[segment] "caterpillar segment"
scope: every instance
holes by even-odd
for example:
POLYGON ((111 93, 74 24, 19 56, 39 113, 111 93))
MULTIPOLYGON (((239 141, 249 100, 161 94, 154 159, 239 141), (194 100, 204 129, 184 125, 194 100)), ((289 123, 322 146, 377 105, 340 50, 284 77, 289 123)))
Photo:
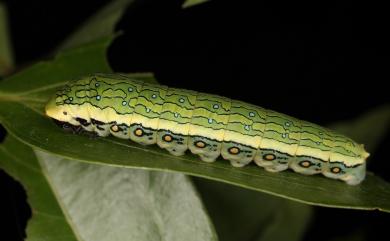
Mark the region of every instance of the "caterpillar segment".
POLYGON ((75 132, 82 130, 95 133, 99 136, 112 135, 119 138, 126 139, 145 145, 155 144, 177 156, 183 155, 188 149, 206 162, 214 162, 220 155, 236 167, 245 166, 253 160, 255 164, 271 172, 279 172, 289 168, 299 173, 309 175, 321 173, 329 178, 342 180, 351 185, 359 184, 365 177, 365 160, 369 155, 362 146, 349 138, 317 125, 247 103, 215 95, 188 90, 172 88, 131 79, 124 75, 116 74, 94 74, 70 82, 58 91, 46 106, 46 114, 67 128, 72 127, 75 132))
POLYGON ((157 144, 168 151, 173 155, 179 156, 184 154, 188 148, 189 138, 188 134, 190 129, 193 112, 197 96, 197 92, 193 91, 169 88, 166 95, 161 114, 160 114, 157 138, 157 144))

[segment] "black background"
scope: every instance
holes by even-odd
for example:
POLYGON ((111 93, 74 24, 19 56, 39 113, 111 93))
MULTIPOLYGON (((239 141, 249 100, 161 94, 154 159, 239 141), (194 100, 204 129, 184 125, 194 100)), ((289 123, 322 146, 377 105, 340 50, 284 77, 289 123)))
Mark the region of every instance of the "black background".
MULTIPOLYGON (((389 102, 388 86, 389 46, 389 22, 387 10, 384 6, 362 4, 344 5, 302 5, 248 1, 213 1, 185 10, 181 10, 181 1, 138 1, 128 9, 117 28, 125 33, 117 38, 109 49, 108 58, 114 71, 129 72, 149 71, 154 72, 159 82, 166 85, 212 93, 242 100, 323 125, 333 122, 355 118, 373 108, 389 102)), ((8 5, 12 40, 18 71, 38 60, 51 58, 54 49, 84 20, 109 1, 98 0, 90 1, 45 1, 9 0, 4 2, 8 5)), ((358 231, 364 235, 365 239, 380 240, 381 235, 387 235, 386 228, 390 222, 390 215, 376 212, 315 208, 316 213, 304 240, 327 240, 358 231)), ((0 170, 0 220, 6 223, 0 227, 16 237, 23 232, 30 212, 25 203, 25 194, 20 186, 0 170)), ((388 134, 377 151, 370 158, 369 169, 390 181, 389 167, 387 155, 390 139, 388 134)))

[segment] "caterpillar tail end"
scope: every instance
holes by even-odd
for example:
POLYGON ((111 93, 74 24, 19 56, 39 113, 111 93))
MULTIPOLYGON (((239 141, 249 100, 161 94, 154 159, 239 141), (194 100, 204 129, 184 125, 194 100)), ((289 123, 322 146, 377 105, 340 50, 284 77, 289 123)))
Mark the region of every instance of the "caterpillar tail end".
POLYGON ((366 174, 366 165, 365 163, 354 169, 354 171, 345 176, 346 177, 340 178, 344 181, 349 185, 357 185, 361 183, 365 178, 366 174))
POLYGON ((360 144, 361 155, 360 155, 363 160, 362 159, 362 164, 356 167, 355 167, 348 171, 347 175, 342 176, 340 179, 344 181, 349 185, 357 185, 361 183, 365 178, 366 174, 366 160, 370 155, 365 149, 363 144, 360 144))

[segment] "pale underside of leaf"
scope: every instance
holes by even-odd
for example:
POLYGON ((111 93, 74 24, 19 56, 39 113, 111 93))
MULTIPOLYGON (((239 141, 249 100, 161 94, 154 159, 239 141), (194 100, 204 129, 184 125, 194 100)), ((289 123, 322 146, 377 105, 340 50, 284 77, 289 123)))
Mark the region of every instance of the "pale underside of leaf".
POLYGON ((0 146, 0 166, 24 185, 27 192, 28 200, 32 210, 32 217, 28 224, 27 233, 27 240, 127 240, 201 240, 217 240, 214 229, 192 184, 187 177, 181 174, 135 170, 83 163, 56 156, 37 150, 35 155, 29 147, 10 136, 0 146))
POLYGON ((82 163, 64 159, 41 151, 36 150, 37 157, 48 180, 70 224, 80 240, 200 240, 217 240, 210 221, 204 211, 200 200, 187 177, 181 174, 126 169, 82 163))

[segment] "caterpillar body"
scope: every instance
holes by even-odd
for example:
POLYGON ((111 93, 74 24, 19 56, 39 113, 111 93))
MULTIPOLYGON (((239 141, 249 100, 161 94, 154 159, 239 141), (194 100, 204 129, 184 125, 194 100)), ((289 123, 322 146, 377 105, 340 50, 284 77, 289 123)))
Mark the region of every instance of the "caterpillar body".
POLYGON ((70 82, 58 91, 46 106, 46 114, 55 120, 89 131, 95 132, 100 136, 112 135, 147 145, 156 143, 174 155, 183 155, 187 149, 196 154, 205 162, 213 162, 220 155, 236 167, 242 167, 253 161, 259 166, 270 172, 278 172, 290 168, 296 172, 309 175, 320 173, 327 177, 342 180, 351 185, 356 185, 364 179, 366 170, 365 160, 369 155, 362 146, 347 137, 320 126, 247 103, 215 95, 188 90, 172 88, 162 85, 153 84, 133 79, 121 74, 94 74, 70 82))

